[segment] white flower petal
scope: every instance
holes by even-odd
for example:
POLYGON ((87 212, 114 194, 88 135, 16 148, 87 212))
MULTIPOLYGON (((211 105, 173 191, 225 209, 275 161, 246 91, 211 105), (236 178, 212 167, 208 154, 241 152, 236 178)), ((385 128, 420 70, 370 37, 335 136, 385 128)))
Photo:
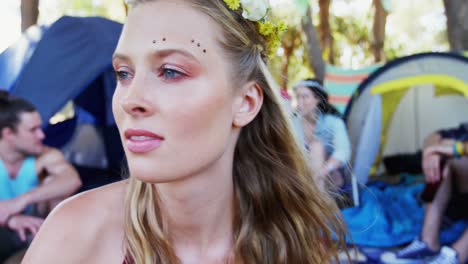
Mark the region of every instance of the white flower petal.
POLYGON ((265 17, 267 13, 268 9, 268 5, 267 1, 263 0, 240 0, 243 9, 243 13, 242 16, 247 19, 253 21, 258 21, 265 17))

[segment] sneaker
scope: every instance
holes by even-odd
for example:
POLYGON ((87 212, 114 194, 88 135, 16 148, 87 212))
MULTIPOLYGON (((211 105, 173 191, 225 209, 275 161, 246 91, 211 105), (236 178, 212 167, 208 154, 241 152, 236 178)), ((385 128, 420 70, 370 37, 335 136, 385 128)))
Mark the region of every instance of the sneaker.
POLYGON ((456 251, 450 247, 444 245, 441 249, 440 253, 427 263, 432 264, 459 264, 458 257, 458 255, 456 251))
POLYGON ((396 252, 387 252, 382 255, 380 261, 386 264, 411 264, 426 263, 432 257, 436 256, 439 252, 430 249, 426 243, 418 239, 416 239, 410 244, 404 248, 396 252))

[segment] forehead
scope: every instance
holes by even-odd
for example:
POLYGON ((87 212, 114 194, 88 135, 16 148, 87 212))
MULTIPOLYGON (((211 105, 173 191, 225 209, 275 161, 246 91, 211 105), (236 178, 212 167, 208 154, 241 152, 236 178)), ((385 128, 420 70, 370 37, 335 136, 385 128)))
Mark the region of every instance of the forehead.
POLYGON ((42 120, 39 113, 37 112, 22 112, 19 116, 20 121, 19 125, 27 127, 34 127, 39 126, 42 124, 42 120))
POLYGON ((298 95, 313 95, 313 93, 309 88, 302 86, 298 86, 300 87, 295 88, 295 93, 298 95))
POLYGON ((140 4, 133 8, 130 12, 124 27, 116 52, 123 52, 133 56, 132 52, 147 52, 167 48, 178 48, 189 49, 197 57, 207 57, 222 50, 218 42, 222 37, 221 29, 209 16, 203 13, 192 5, 189 1, 177 0, 157 0, 159 1, 148 2, 140 4), (140 48, 136 50, 134 48, 136 44, 140 48))

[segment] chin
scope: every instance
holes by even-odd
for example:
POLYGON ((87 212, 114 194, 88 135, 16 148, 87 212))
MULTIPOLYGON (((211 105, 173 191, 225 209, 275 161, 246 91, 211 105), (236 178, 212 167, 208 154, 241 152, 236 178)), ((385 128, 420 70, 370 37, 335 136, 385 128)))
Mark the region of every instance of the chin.
POLYGON ((142 166, 135 164, 129 164, 129 173, 131 177, 139 180, 143 182, 154 184, 171 182, 172 181, 176 180, 176 177, 174 173, 164 173, 163 170, 155 168, 155 166, 142 166))
POLYGON ((32 148, 29 150, 24 152, 28 155, 37 156, 41 154, 44 148, 41 146, 39 147, 32 148))
POLYGON ((39 154, 43 152, 44 150, 44 146, 40 145, 42 146, 40 146, 36 148, 37 152, 37 154, 39 154))

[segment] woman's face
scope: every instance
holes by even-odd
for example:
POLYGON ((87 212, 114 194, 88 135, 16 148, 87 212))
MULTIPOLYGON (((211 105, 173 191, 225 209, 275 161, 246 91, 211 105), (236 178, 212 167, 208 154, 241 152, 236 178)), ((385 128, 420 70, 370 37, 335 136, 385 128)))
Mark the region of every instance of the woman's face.
POLYGON ((217 24, 206 15, 181 1, 169 0, 140 4, 132 10, 125 25, 113 59, 113 66, 117 75, 118 83, 113 99, 113 110, 127 158, 131 175, 143 181, 155 183, 175 181, 210 168, 220 160, 235 140, 233 129, 233 119, 235 92, 230 81, 228 62, 218 41, 222 33, 217 24))
POLYGON ((305 87, 298 87, 295 89, 295 93, 297 102, 297 109, 302 116, 305 116, 315 111, 319 103, 319 100, 315 95, 309 88, 305 87))

